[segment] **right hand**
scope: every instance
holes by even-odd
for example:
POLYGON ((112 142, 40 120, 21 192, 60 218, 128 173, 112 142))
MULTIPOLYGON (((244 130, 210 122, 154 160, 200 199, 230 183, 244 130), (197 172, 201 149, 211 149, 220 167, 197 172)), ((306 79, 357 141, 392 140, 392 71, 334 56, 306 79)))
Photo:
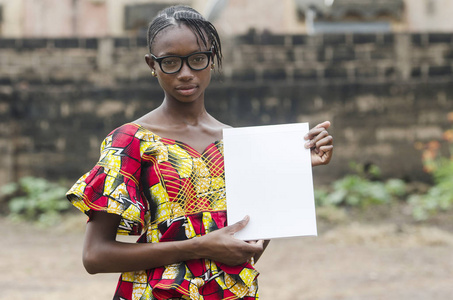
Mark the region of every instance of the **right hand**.
POLYGON ((201 243, 202 241, 201 252, 202 250, 201 256, 227 265, 233 266, 242 264, 248 261, 256 255, 260 256, 264 250, 264 241, 261 240, 255 243, 249 243, 245 241, 234 238, 235 233, 243 229, 249 223, 249 218, 247 215, 244 219, 234 224, 215 231, 198 238, 201 243))

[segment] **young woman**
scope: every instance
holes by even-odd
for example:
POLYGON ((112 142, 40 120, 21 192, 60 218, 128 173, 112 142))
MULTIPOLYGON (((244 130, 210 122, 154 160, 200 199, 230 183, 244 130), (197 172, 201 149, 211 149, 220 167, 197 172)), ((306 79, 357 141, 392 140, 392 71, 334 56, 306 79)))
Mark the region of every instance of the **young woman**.
MULTIPOLYGON (((263 241, 245 242, 234 238, 234 234, 248 224, 248 217, 227 227, 223 158, 222 129, 227 127, 206 112, 204 102, 205 91, 209 84, 215 60, 220 67, 222 57, 220 40, 215 28, 196 11, 186 6, 175 6, 163 10, 151 23, 148 30, 149 54, 145 56, 146 62, 162 88, 165 96, 160 106, 132 123, 125 124, 108 135, 102 144, 100 160, 92 170, 79 179, 67 194, 69 200, 89 216, 83 252, 83 263, 89 273, 122 272, 114 299, 258 299, 257 278, 258 273, 253 265, 263 252, 267 243, 263 241), (141 235, 137 243, 123 243, 116 240, 117 233, 141 235)), ((312 165, 328 164, 333 152, 332 138, 326 130, 331 123, 325 122, 312 129, 306 137, 307 147, 312 149, 312 165)))

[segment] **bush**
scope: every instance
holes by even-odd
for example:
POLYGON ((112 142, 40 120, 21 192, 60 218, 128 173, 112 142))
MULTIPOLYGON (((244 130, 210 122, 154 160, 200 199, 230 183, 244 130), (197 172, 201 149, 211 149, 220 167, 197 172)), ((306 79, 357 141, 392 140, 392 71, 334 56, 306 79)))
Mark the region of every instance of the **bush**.
POLYGON ((431 171, 434 178, 435 185, 429 189, 427 193, 422 195, 411 195, 408 200, 412 207, 412 214, 416 220, 425 220, 434 214, 440 211, 445 211, 451 209, 453 206, 453 161, 448 159, 441 159, 442 163, 439 163, 437 167, 431 171))
MULTIPOLYGON (((426 194, 422 195, 414 195, 410 197, 408 201, 412 205, 413 215, 416 220, 424 220, 428 218, 439 211, 447 210, 453 208, 453 129, 447 129, 443 135, 443 141, 438 141, 434 140, 425 144, 421 143, 416 143, 416 148, 422 151, 422 160, 424 167, 424 171, 433 175, 434 182, 434 186, 430 188, 426 194), (448 153, 442 153, 442 146, 448 150, 448 153)), ((453 124, 453 114, 451 111, 447 116, 450 123, 453 124)))
POLYGON ((373 204, 382 204, 389 203, 393 200, 406 194, 406 185, 402 180, 396 179, 391 179, 385 182, 369 180, 358 175, 348 175, 342 179, 335 181, 332 186, 332 191, 329 193, 325 191, 316 191, 315 196, 319 205, 340 205, 364 207, 373 204))
POLYGON ((366 164, 366 165, 350 162, 350 168, 357 174, 348 175, 341 179, 334 182, 328 189, 321 190, 315 189, 315 195, 316 203, 320 206, 334 205, 335 206, 348 206, 363 207, 374 204, 382 204, 389 203, 393 200, 405 196, 407 190, 405 182, 399 179, 390 179, 385 182, 378 180, 381 175, 381 171, 379 167, 373 164, 366 164))
POLYGON ((8 201, 9 215, 13 219, 17 220, 36 221, 44 225, 51 225, 56 223, 60 217, 60 213, 69 209, 70 203, 64 197, 67 189, 59 185, 48 181, 42 178, 30 177, 23 177, 16 183, 11 183, 4 186, 0 189, 0 194, 7 197, 8 201))

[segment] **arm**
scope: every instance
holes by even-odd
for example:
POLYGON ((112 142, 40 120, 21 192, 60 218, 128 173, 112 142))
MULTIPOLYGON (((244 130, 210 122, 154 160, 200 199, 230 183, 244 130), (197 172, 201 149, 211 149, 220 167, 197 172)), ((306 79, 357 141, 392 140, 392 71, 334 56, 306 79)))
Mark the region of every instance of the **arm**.
POLYGON ((103 212, 93 212, 92 217, 87 226, 83 251, 83 263, 89 274, 100 273, 123 272, 143 270, 171 264, 192 259, 206 258, 230 265, 238 265, 245 262, 256 253, 262 253, 264 245, 256 244, 250 244, 234 238, 234 233, 245 227, 248 222, 248 218, 234 224, 200 237, 189 240, 157 243, 125 243, 116 241, 116 233, 121 217, 117 215, 103 212))
POLYGON ((333 137, 329 134, 327 130, 331 124, 329 121, 326 121, 317 125, 308 132, 304 139, 307 140, 305 147, 311 149, 311 156, 312 166, 324 165, 329 163, 332 157, 333 153, 333 137))

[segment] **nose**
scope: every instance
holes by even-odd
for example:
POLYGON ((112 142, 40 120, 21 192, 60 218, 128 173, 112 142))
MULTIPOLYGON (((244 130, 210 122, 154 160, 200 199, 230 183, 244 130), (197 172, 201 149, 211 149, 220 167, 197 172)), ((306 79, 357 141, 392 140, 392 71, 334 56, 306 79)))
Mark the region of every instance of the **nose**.
POLYGON ((188 65, 187 59, 184 59, 182 63, 182 65, 180 71, 178 73, 178 77, 185 78, 189 78, 193 77, 193 71, 188 65))

